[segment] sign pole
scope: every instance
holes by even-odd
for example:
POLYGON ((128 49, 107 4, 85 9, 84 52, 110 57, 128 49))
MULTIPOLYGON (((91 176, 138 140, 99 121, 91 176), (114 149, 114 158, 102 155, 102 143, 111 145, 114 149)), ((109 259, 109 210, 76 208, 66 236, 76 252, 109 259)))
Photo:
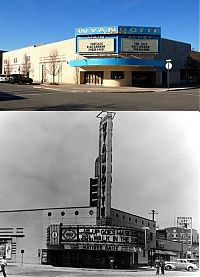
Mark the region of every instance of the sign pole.
POLYGON ((166 62, 165 67, 167 70, 167 86, 169 91, 169 85, 170 83, 169 78, 170 76, 169 71, 172 67, 171 59, 167 59, 166 62))
POLYGON ((191 260, 193 257, 192 244, 192 216, 190 220, 191 220, 191 260))
POLYGON ((167 70, 167 84, 169 90, 169 67, 167 70))

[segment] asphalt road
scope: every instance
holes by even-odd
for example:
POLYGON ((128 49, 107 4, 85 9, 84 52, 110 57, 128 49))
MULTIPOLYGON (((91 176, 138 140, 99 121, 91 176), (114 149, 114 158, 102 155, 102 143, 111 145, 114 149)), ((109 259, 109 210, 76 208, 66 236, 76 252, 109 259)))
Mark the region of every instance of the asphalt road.
MULTIPOLYGON (((43 269, 40 265, 38 268, 36 264, 36 267, 25 267, 27 266, 22 267, 8 266, 7 269, 7 276, 17 277, 21 276, 22 277, 32 277, 39 276, 52 277, 50 276, 59 277, 74 277, 83 276, 100 277, 105 276, 116 277, 137 276, 142 277, 155 276, 155 270, 120 270, 103 270, 93 269, 71 268, 61 268, 47 267, 43 266, 43 269)), ((199 272, 176 271, 165 271, 165 276, 192 276, 194 277, 199 276, 199 272)))
POLYGON ((122 92, 106 92, 103 90, 96 92, 94 89, 88 93, 88 88, 79 90, 70 88, 59 90, 61 89, 29 85, 15 85, 0 83, 0 111, 7 111, 11 110, 22 111, 81 111, 108 110, 116 111, 118 110, 131 111, 199 111, 199 89, 197 88, 180 90, 166 91, 158 91, 145 92, 144 89, 139 92, 122 92))

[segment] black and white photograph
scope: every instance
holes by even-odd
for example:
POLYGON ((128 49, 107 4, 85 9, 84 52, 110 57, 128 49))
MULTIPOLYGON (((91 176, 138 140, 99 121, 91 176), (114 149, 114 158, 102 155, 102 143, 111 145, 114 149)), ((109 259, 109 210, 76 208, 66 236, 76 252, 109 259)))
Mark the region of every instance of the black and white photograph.
POLYGON ((194 277, 198 270, 199 210, 199 175, 198 152, 199 134, 197 126, 199 116, 194 112, 122 112, 97 111, 95 112, 47 112, 41 116, 41 112, 4 112, 0 114, 0 166, 1 170, 0 219, 0 254, 6 256, 8 276, 36 276, 84 276, 153 276, 157 270, 162 270, 162 261, 167 276, 187 276, 191 270, 194 277), (160 264, 157 269, 155 263, 160 264))

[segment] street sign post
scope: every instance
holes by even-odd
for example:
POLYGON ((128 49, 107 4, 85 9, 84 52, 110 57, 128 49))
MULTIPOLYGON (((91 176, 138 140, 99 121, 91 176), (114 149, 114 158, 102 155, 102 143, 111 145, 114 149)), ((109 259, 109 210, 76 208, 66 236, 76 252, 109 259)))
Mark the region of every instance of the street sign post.
POLYGON ((169 76, 170 78, 169 74, 169 70, 173 68, 172 67, 171 59, 167 59, 166 62, 165 66, 167 70, 167 86, 169 90, 169 82, 170 84, 169 80, 169 76))

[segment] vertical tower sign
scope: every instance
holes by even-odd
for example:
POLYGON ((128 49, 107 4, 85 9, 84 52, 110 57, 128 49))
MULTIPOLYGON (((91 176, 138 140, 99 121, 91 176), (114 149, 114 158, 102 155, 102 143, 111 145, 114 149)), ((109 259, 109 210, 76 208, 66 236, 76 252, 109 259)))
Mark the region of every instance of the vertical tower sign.
POLYGON ((111 225, 111 194, 112 172, 112 137, 113 123, 112 121, 116 113, 108 112, 102 112, 96 116, 101 119, 99 129, 99 186, 98 196, 97 213, 97 219, 101 225, 111 225))

